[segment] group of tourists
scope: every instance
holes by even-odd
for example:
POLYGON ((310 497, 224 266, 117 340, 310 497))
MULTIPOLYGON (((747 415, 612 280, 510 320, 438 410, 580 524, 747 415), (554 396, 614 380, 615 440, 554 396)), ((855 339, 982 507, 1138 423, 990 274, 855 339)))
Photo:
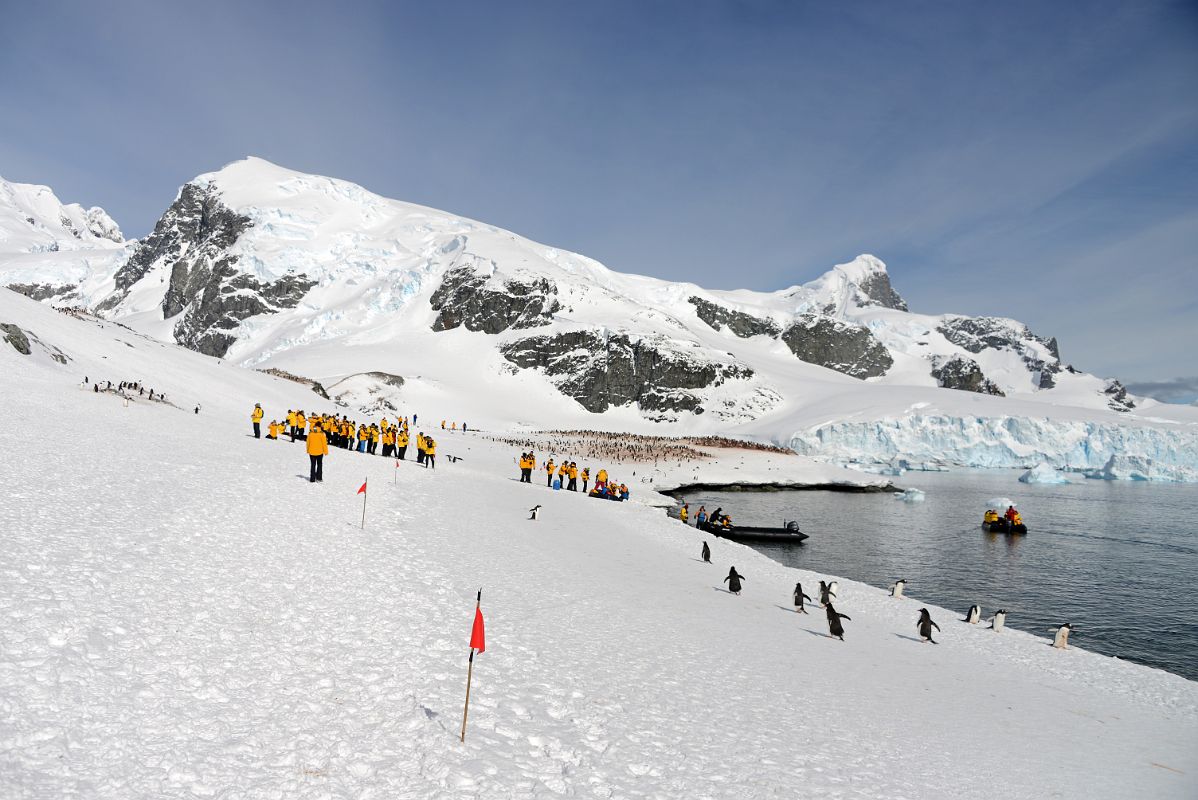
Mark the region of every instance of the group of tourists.
MULTIPOLYGON (((547 479, 547 487, 553 489, 564 489, 568 491, 578 491, 578 481, 582 480, 582 492, 592 497, 622 501, 630 499, 630 492, 627 486, 611 478, 606 469, 600 469, 596 475, 594 487, 589 489, 591 472, 589 467, 584 467, 580 470, 576 462, 564 460, 559 464, 551 457, 543 466, 547 479)), ((534 451, 522 452, 517 460, 520 471, 520 483, 532 483, 532 472, 538 467, 534 451)))
MULTIPOLYGON (((701 528, 708 524, 728 528, 732 526, 732 518, 722 512, 722 507, 718 508, 708 516, 705 506, 701 505, 694 516, 696 527, 701 528)), ((689 504, 684 502, 679 511, 679 519, 685 524, 689 524, 690 515, 689 504)))
POLYGON ((985 512, 983 520, 986 523, 996 523, 1005 518, 1012 526, 1024 524, 1021 514, 1010 504, 1005 513, 1000 517, 999 513, 994 509, 989 509, 985 512))
MULTIPOLYGON (((282 420, 274 419, 268 424, 266 438, 278 440, 287 435, 292 442, 298 440, 306 442, 306 449, 310 459, 310 483, 323 481, 323 457, 327 455, 330 447, 372 455, 378 455, 404 460, 411 440, 410 427, 415 424, 416 415, 412 415, 411 425, 407 417, 402 416, 393 422, 384 417, 380 422, 356 422, 345 415, 312 413, 289 409, 282 420), (378 452, 380 443, 383 451, 378 452)), ((417 463, 435 469, 437 441, 419 431, 416 435, 417 463)), ((254 438, 261 438, 261 426, 265 413, 260 404, 255 404, 251 417, 254 438)))
MULTIPOLYGON (((457 432, 459 423, 454 421, 448 422, 443 418, 440 423, 441 430, 448 430, 452 432, 457 432)), ((464 432, 468 432, 468 428, 467 423, 463 422, 461 424, 461 430, 464 432)))

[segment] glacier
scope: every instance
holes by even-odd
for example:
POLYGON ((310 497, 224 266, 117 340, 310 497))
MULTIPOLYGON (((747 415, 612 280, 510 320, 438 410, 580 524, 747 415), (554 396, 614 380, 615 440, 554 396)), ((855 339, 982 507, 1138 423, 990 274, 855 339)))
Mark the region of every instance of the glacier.
POLYGON ((1108 479, 1133 479, 1171 481, 1198 481, 1198 431, 1075 420, 1010 416, 976 417, 935 414, 866 421, 838 421, 793 433, 787 444, 797 452, 823 460, 894 467, 905 462, 923 462, 932 465, 984 468, 1027 468, 1041 463, 1055 470, 1077 471, 1108 479))

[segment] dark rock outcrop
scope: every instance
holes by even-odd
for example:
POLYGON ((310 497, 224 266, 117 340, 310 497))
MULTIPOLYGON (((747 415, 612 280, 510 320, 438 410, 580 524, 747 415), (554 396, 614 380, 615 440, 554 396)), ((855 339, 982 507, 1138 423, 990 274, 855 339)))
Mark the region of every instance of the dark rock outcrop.
POLYGON ((137 245, 126 264, 115 274, 117 292, 97 307, 101 312, 118 306, 132 286, 160 262, 170 267, 170 276, 162 307, 164 320, 182 314, 173 331, 175 340, 188 348, 221 358, 236 340, 235 330, 244 318, 294 307, 315 283, 302 274, 288 275, 273 282, 263 282, 236 269, 238 257, 227 252, 253 221, 224 206, 216 189, 188 183, 158 222, 152 234, 137 245))
POLYGON ((432 308, 439 312, 432 326, 433 331, 444 331, 462 326, 471 331, 497 334, 509 329, 524 329, 549 324, 561 306, 556 297, 557 286, 544 277, 535 277, 528 280, 500 279, 481 273, 472 266, 462 266, 447 271, 440 285, 429 298, 432 308))
POLYGON ((1120 412, 1128 412, 1135 408, 1135 403, 1128 395, 1127 391, 1120 381, 1116 380, 1111 380, 1104 389, 1104 394, 1108 396, 1107 404, 1113 410, 1120 412))
POLYGON ((1038 389, 1050 389, 1056 385, 1055 376, 1063 370, 1056 339, 1036 336, 1027 326, 992 317, 973 318, 959 317, 946 320, 937 329, 947 340, 972 353, 979 353, 985 349, 1007 350, 1020 354, 1025 365, 1036 378, 1038 389), (1050 359, 1041 358, 1041 352, 1030 346, 1033 343, 1040 343, 1050 352, 1050 359))
POLYGON ((0 323, 0 331, 3 335, 3 339, 19 353, 23 355, 31 355, 32 352, 29 340, 24 331, 17 325, 10 323, 0 323))
POLYGON ((941 387, 992 395, 1005 396, 996 384, 986 378, 976 361, 962 356, 952 356, 947 358, 939 357, 934 359, 931 373, 941 387))
POLYGON ((14 283, 6 285, 8 289, 19 293, 39 302, 57 297, 68 296, 74 293, 79 287, 75 284, 27 284, 14 283))
POLYGON ((868 302, 868 304, 876 305, 895 310, 907 311, 908 307, 904 299, 892 288, 887 271, 880 271, 872 274, 856 284, 868 302))
POLYGON ((822 315, 806 314, 798 317, 796 321, 782 333, 781 339, 797 357, 806 362, 833 369, 861 379, 883 375, 893 364, 893 359, 888 351, 867 328, 822 315))
POLYGON ((500 349, 506 360, 520 367, 542 369, 563 393, 573 398, 589 411, 601 413, 612 407, 636 403, 641 410, 653 413, 685 411, 697 414, 704 412, 700 397, 693 391, 720 385, 727 380, 750 378, 754 372, 745 365, 716 363, 669 347, 661 339, 638 339, 625 334, 607 335, 597 330, 582 330, 549 335, 528 337, 505 344, 500 349))
POLYGON ((759 318, 746 313, 732 310, 695 296, 690 296, 687 301, 695 306, 698 317, 715 330, 720 331, 725 326, 738 337, 747 338, 757 335, 778 336, 781 332, 781 328, 771 320, 759 318))

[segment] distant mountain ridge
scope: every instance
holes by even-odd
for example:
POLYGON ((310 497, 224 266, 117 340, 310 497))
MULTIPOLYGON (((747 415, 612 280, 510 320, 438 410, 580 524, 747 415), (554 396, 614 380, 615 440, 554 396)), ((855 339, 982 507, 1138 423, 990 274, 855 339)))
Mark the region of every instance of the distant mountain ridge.
MULTIPOLYGON (((437 210, 380 197, 352 183, 293 171, 251 157, 189 181, 144 240, 125 244, 117 226, 99 209, 83 210, 42 199, 43 217, 64 216, 58 228, 42 219, 28 225, 52 238, 74 235, 93 252, 107 254, 106 274, 67 269, 57 277, 46 263, 34 281, 3 264, 5 285, 42 300, 80 302, 109 317, 192 349, 247 365, 295 367, 308 349, 338 343, 358 352, 366 340, 395 354, 414 342, 449 359, 469 335, 476 367, 496 376, 529 374, 594 414, 625 407, 655 421, 707 414, 730 423, 755 419, 783 405, 795 373, 811 366, 872 383, 945 388, 994 396, 1061 395, 1056 402, 1124 411, 1135 406, 1122 387, 1076 371, 1062 363, 1056 339, 1040 336, 1011 318, 914 314, 893 286, 883 261, 867 254, 837 266, 812 282, 774 292, 722 291, 615 272, 588 258, 536 243, 504 230, 437 210)), ((368 368, 395 373, 394 365, 377 363, 368 368)))

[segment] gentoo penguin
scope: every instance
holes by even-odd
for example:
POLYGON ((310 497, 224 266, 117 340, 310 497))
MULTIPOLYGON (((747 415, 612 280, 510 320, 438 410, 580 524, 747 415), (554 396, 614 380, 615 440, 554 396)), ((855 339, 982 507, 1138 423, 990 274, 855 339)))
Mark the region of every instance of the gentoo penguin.
POLYGON ((828 585, 829 590, 829 594, 831 598, 840 599, 838 594, 839 588, 837 581, 831 581, 828 585))
POLYGON ((702 546, 701 555, 703 562, 707 563, 711 563, 711 552, 707 542, 705 540, 702 546))
POLYGON ((897 598, 902 598, 906 582, 903 578, 895 581, 891 588, 891 596, 897 598))
POLYGON ((823 608, 830 605, 832 593, 831 588, 827 582, 821 580, 819 583, 819 592, 818 592, 820 607, 823 608))
POLYGON ((739 595, 741 590, 741 582, 745 577, 738 574, 734 566, 732 566, 728 575, 723 581, 729 584, 728 588, 731 593, 739 595))
POLYGON ((1005 618, 1006 614, 1005 609, 998 609, 995 613, 992 619, 991 627, 996 633, 1001 632, 1005 624, 1005 618))
POLYGON ((804 605, 804 599, 811 602, 812 598, 803 593, 801 583, 796 583, 794 591, 794 602, 797 613, 807 614, 804 605))
POLYGON ((530 509, 530 515, 529 520, 537 520, 539 515, 539 511, 542 505, 537 505, 530 509))
POLYGON ((977 624, 980 620, 980 607, 977 605, 971 605, 963 621, 964 621, 970 624, 977 624))
POLYGON ((940 631, 939 626, 931 619, 930 614, 926 608, 921 608, 919 612, 920 616, 917 625, 918 630, 921 637, 924 641, 937 644, 932 637, 932 630, 933 626, 937 631, 940 631))
POLYGON ((826 612, 830 636, 837 638, 844 642, 844 630, 840 619, 847 619, 851 620, 851 618, 836 611, 829 602, 826 606, 826 612))
POLYGON ((1058 628, 1049 628, 1050 631, 1055 631, 1053 647, 1059 649, 1068 649, 1068 640, 1072 627, 1070 623, 1066 623, 1058 628))

